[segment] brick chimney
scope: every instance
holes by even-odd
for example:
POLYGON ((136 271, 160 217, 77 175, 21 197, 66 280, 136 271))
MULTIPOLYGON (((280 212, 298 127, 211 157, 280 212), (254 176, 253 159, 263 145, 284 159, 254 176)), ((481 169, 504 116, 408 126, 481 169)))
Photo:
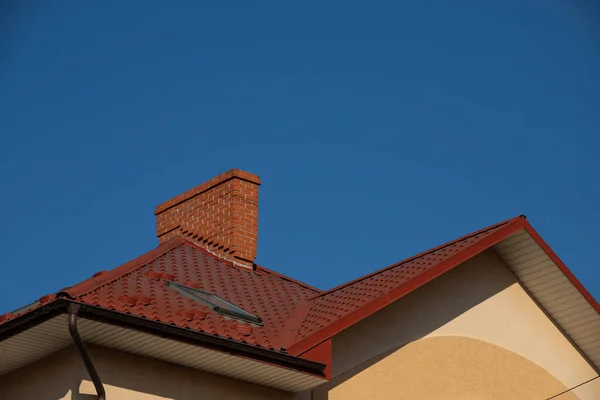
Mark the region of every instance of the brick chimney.
POLYGON ((237 265, 251 268, 256 256, 258 232, 258 188, 261 183, 259 176, 237 169, 232 169, 204 183, 157 206, 155 213, 157 220, 157 236, 162 243, 177 235, 185 237, 195 242, 202 247, 224 258, 234 261, 237 265))

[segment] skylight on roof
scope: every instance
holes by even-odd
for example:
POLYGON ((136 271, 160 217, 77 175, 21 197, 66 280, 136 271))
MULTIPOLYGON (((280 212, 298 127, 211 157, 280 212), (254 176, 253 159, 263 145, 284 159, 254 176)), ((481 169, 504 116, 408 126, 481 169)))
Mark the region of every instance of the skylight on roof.
POLYGON ((214 294, 173 282, 167 280, 167 285, 171 287, 179 293, 200 303, 209 307, 216 312, 224 316, 260 325, 262 324, 262 319, 221 298, 214 294))

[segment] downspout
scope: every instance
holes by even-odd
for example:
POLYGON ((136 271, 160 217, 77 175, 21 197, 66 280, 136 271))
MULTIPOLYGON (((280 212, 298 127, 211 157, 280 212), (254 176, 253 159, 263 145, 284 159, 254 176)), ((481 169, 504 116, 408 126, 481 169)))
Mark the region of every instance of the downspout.
POLYGON ((97 393, 97 400, 106 400, 105 390, 92 360, 78 331, 77 320, 77 315, 80 308, 80 304, 70 303, 67 308, 69 331, 72 338, 76 346, 85 365, 87 371, 93 383, 97 393))

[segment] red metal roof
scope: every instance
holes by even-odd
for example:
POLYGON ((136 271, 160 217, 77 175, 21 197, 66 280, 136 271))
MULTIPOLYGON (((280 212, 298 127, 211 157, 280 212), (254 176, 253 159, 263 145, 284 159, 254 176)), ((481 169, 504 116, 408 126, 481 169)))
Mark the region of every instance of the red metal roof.
POLYGON ((315 332, 353 312, 362 306, 386 294, 394 289, 427 271, 464 249, 474 244, 516 219, 511 219, 489 227, 412 257, 322 293, 312 298, 312 307, 299 330, 294 342, 301 340, 315 332))
MULTIPOLYGON (((110 271, 99 272, 89 279, 73 287, 64 289, 55 295, 44 296, 40 301, 42 306, 58 297, 67 297, 82 303, 148 319, 273 350, 286 350, 291 354, 300 356, 339 332, 504 239, 521 229, 527 230, 562 269, 576 287, 595 308, 600 311, 598 304, 536 233, 524 217, 520 216, 483 229, 360 278, 324 292, 259 266, 252 270, 238 267, 227 261, 220 259, 191 242, 179 237, 174 238, 142 256, 110 271), (228 319, 167 287, 166 281, 173 281, 212 293, 263 319, 263 326, 254 326, 228 319)), ((18 316, 7 314, 0 317, 0 325, 18 316)), ((35 308, 22 313, 33 312, 35 308)))
POLYGON ((437 277, 505 239, 517 231, 524 230, 528 232, 595 310, 600 311, 600 306, 597 302, 541 238, 524 216, 518 216, 483 229, 427 251, 360 278, 319 294, 304 302, 298 308, 303 310, 302 321, 292 333, 286 332, 287 341, 284 346, 291 355, 301 355, 348 327, 354 324, 437 277))
MULTIPOLYGON (((64 289, 58 295, 67 296, 78 302, 165 323, 270 349, 275 349, 274 341, 297 302, 318 294, 318 290, 285 277, 259 266, 254 270, 239 268, 224 260, 219 259, 187 240, 176 237, 148 253, 113 270, 96 273, 93 277, 72 287, 64 289), (255 326, 229 319, 166 286, 166 281, 172 281, 212 293, 261 318, 263 326, 255 326)), ((9 315, 6 321, 16 316, 9 315)))
POLYGON ((166 244, 165 253, 148 262, 142 261, 130 266, 129 270, 119 271, 113 280, 114 273, 90 291, 87 281, 68 290, 68 294, 80 302, 134 315, 266 348, 275 349, 273 342, 296 303, 319 292, 314 289, 284 278, 259 267, 255 271, 235 267, 226 261, 218 259, 192 243, 182 239, 176 238, 166 244), (166 281, 173 281, 214 294, 263 319, 263 326, 252 326, 226 318, 169 288, 165 285, 166 281), (129 296, 130 302, 124 301, 123 296, 129 296))

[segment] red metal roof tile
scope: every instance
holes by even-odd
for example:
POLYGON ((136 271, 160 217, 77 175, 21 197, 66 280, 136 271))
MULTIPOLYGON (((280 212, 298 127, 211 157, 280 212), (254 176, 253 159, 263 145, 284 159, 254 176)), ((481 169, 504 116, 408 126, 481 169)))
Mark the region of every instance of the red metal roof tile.
POLYGON ((175 238, 154 250, 111 271, 105 271, 63 292, 79 302, 170 324, 267 348, 278 349, 274 344, 285 322, 298 302, 319 293, 317 290, 259 267, 255 271, 236 267, 224 260, 219 259, 192 243, 180 238, 175 238), (173 281, 212 293, 261 318, 263 326, 252 326, 245 324, 232 325, 231 320, 166 286, 166 281, 173 281))
POLYGON ((293 339, 288 344, 297 343, 354 312, 371 302, 388 295, 391 291, 395 290, 463 250, 476 244, 484 238, 492 234, 508 224, 517 220, 522 217, 517 217, 483 229, 402 261, 380 270, 322 293, 310 299, 311 307, 293 339))

